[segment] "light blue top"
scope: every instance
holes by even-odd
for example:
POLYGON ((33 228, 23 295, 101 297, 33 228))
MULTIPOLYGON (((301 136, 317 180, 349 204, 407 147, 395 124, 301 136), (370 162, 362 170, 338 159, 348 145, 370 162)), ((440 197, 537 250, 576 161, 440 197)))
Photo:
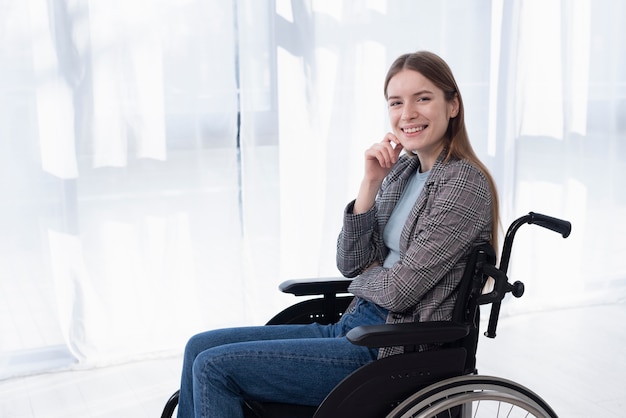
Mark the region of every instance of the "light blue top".
POLYGON ((410 178, 384 229, 383 234, 383 239, 386 247, 390 250, 384 262, 383 267, 390 268, 400 259, 400 250, 399 246, 401 233, 407 219, 419 196, 428 177, 429 172, 420 173, 416 171, 410 178))

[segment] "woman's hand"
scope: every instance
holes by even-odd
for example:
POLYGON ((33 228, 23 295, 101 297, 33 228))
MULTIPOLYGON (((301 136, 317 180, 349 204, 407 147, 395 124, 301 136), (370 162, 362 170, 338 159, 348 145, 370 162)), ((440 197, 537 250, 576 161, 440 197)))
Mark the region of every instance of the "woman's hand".
POLYGON ((367 180, 378 183, 380 185, 385 177, 390 171, 393 165, 396 163, 403 148, 396 136, 389 131, 381 142, 373 144, 370 148, 365 151, 365 176, 364 180, 367 180))
POLYGON ((375 202, 376 195, 384 179, 391 170, 392 166, 396 163, 403 148, 396 136, 391 133, 387 133, 382 141, 373 145, 365 151, 365 173, 353 209, 353 214, 363 213, 372 208, 375 202))

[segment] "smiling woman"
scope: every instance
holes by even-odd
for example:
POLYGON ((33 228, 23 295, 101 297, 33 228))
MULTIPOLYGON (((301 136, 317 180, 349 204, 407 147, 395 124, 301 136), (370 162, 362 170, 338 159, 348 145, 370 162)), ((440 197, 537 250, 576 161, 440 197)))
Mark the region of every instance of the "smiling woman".
POLYGON ((402 347, 367 348, 350 343, 345 335, 359 325, 450 320, 458 292, 458 286, 472 249, 482 244, 496 241, 497 225, 497 195, 489 174, 459 154, 459 150, 471 149, 466 135, 456 135, 455 129, 465 133, 464 121, 459 112, 462 102, 458 93, 449 98, 420 68, 428 67, 458 92, 454 78, 446 63, 438 56, 428 51, 401 56, 391 67, 386 83, 387 96, 391 96, 390 117, 394 131, 365 151, 365 172, 356 198, 347 205, 343 213, 343 224, 337 242, 337 267, 344 276, 354 278, 348 290, 355 296, 350 306, 336 323, 326 324, 255 326, 214 329, 194 335, 186 344, 180 389, 178 417, 243 417, 246 402, 296 403, 305 406, 318 406, 335 385, 355 370, 379 357, 384 357, 403 351, 402 347), (447 152, 453 141, 463 142, 454 153, 447 152), (398 61, 405 70, 396 71, 398 61), (403 149, 411 151, 400 157, 403 149))

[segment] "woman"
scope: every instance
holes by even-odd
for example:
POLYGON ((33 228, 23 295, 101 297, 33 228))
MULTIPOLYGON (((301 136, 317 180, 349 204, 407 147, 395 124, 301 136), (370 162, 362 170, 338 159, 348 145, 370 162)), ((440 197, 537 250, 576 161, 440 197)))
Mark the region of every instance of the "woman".
POLYGON ((337 266, 346 277, 356 277, 349 289, 356 297, 339 322, 331 325, 292 325, 237 328, 210 331, 191 337, 185 351, 178 417, 243 417, 243 400, 318 405, 337 383, 353 371, 378 357, 394 354, 402 348, 385 348, 378 350, 353 345, 344 337, 349 330, 360 325, 450 319, 456 296, 456 291, 471 247, 490 240, 495 246, 498 210, 494 181, 471 149, 463 118, 463 104, 457 85, 447 64, 437 55, 424 51, 401 56, 392 64, 385 81, 384 90, 388 105, 392 131, 365 152, 365 173, 356 199, 347 206, 342 230, 338 238, 337 266))

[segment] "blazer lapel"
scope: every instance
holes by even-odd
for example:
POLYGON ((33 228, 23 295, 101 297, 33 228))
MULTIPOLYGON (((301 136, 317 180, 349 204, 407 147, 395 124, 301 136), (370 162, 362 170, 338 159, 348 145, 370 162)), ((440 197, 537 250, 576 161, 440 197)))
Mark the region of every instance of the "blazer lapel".
POLYGON ((441 175, 441 173, 444 167, 443 160, 446 154, 445 150, 443 151, 433 166, 429 175, 424 184, 423 189, 410 213, 404 226, 401 235, 400 250, 402 254, 407 250, 411 240, 419 223, 419 219, 421 216, 431 195, 431 190, 434 184, 441 175))

